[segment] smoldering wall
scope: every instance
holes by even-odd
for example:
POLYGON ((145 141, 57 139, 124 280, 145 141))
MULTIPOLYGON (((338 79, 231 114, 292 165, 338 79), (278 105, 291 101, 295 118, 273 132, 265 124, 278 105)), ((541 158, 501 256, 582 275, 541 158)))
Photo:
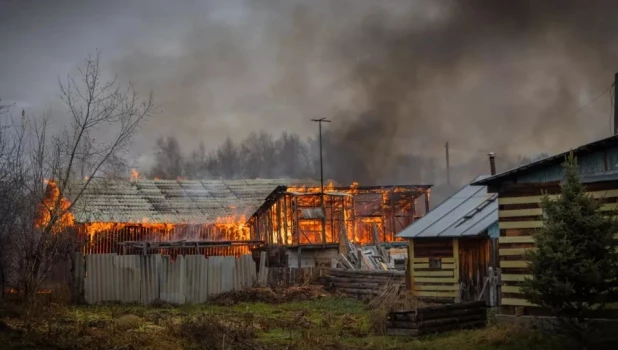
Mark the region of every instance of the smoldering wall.
POLYGON ((485 154, 492 150, 505 159, 522 154, 553 153, 609 134, 609 96, 574 114, 582 104, 609 88, 618 63, 616 39, 618 3, 598 0, 583 3, 575 0, 515 1, 468 0, 464 1, 358 1, 336 0, 298 1, 257 0, 233 2, 227 20, 216 19, 212 8, 198 19, 180 10, 177 19, 191 18, 191 28, 172 43, 172 49, 154 54, 151 46, 136 48, 114 61, 111 68, 123 75, 154 90, 164 111, 144 131, 146 140, 165 131, 176 135, 187 148, 205 139, 209 148, 216 147, 226 136, 242 137, 254 130, 297 132, 309 137, 318 129, 308 119, 327 116, 334 122, 324 127, 326 176, 342 182, 359 181, 364 184, 391 182, 440 182, 441 159, 446 140, 453 146, 454 178, 468 179, 487 170, 485 154), (418 171, 432 162, 436 171, 418 171))

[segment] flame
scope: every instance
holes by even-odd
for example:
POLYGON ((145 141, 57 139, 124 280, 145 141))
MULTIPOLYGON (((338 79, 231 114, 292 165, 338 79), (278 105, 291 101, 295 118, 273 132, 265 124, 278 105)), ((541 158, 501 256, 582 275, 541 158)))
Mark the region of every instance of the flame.
POLYGON ((247 221, 245 215, 242 215, 238 217, 235 216, 219 217, 216 220, 215 227, 216 227, 223 232, 225 236, 232 240, 251 240, 250 230, 248 226, 245 225, 247 221))
POLYGON ((140 177, 140 175, 138 171, 134 168, 131 169, 131 174, 130 181, 135 181, 139 179, 140 177))
POLYGON ((252 220, 252 225, 257 228, 255 233, 274 244, 290 245, 301 244, 337 244, 344 231, 351 242, 362 244, 374 242, 374 225, 379 241, 398 241, 395 235, 413 222, 417 218, 415 201, 422 189, 405 186, 395 187, 387 186, 381 187, 375 186, 362 188, 357 181, 348 186, 336 186, 330 181, 324 189, 324 204, 321 196, 315 194, 320 194, 320 187, 315 185, 307 186, 289 186, 286 191, 290 195, 282 196, 267 212, 252 220), (350 196, 341 196, 346 193, 350 196))
POLYGON ((55 181, 51 180, 46 180, 46 190, 44 198, 42 202, 39 206, 35 220, 35 227, 39 229, 43 229, 47 227, 51 221, 52 215, 61 215, 54 223, 51 228, 51 232, 54 234, 60 233, 67 228, 74 225, 74 215, 67 210, 71 203, 67 199, 63 198, 58 201, 60 195, 60 191, 55 181))
MULTIPOLYGON (((13 294, 11 295, 20 294, 18 293, 21 292, 16 289, 12 288, 8 288, 4 290, 6 294, 13 294)), ((37 291, 36 294, 50 294, 53 292, 49 289, 43 289, 37 291)))

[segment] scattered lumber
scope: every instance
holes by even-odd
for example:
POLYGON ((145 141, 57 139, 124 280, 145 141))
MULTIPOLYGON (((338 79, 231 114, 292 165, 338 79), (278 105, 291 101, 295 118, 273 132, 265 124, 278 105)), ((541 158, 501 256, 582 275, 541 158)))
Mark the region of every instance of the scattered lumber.
POLYGON ((387 320, 387 334, 392 335, 399 335, 418 336, 445 332, 458 329, 481 328, 485 327, 487 323, 486 305, 484 301, 477 301, 473 302, 442 305, 419 308, 412 310, 393 312, 389 313, 387 320))

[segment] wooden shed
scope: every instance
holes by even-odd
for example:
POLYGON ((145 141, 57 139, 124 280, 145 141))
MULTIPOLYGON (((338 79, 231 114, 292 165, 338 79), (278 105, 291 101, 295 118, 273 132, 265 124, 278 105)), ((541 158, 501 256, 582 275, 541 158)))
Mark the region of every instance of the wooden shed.
MULTIPOLYGON (((555 195, 561 192, 560 184, 564 177, 562 165, 570 151, 567 151, 500 174, 473 182, 473 185, 486 186, 489 192, 498 195, 499 215, 499 266, 501 270, 501 313, 510 314, 514 313, 516 308, 523 308, 523 313, 531 315, 544 315, 546 311, 527 302, 520 293, 520 285, 528 273, 525 251, 534 247, 533 233, 543 225, 542 216, 541 199, 544 193, 555 195)), ((578 159, 580 178, 588 193, 604 202, 602 210, 609 211, 616 210, 618 204, 618 137, 614 136, 602 140, 581 146, 572 151, 578 159)))
MULTIPOLYGON (((498 207, 496 194, 488 193, 486 186, 475 186, 467 185, 427 214, 401 232, 396 236, 408 240, 408 264, 407 268, 413 294, 417 297, 453 300, 476 300, 483 291, 483 286, 492 262, 492 233, 497 238, 498 207)), ((482 176, 474 180, 479 181, 488 176, 482 176)))

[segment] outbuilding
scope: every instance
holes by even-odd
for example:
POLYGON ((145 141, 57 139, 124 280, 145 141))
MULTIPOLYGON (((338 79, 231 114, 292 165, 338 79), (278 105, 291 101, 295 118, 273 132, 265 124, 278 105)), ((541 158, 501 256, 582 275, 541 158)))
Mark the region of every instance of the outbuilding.
MULTIPOLYGON (((498 196, 499 238, 499 266, 501 270, 501 288, 500 313, 513 314, 545 315, 547 311, 533 305, 524 299, 521 293, 520 286, 528 274, 528 262, 525 257, 525 251, 534 248, 533 234, 543 225, 543 211, 541 207, 541 200, 544 194, 557 195, 561 190, 560 184, 564 177, 562 165, 571 150, 558 154, 491 177, 476 180, 471 184, 483 188, 487 188, 488 193, 498 196)), ((575 148, 571 151, 577 157, 581 181, 589 194, 603 202, 602 211, 616 211, 618 199, 618 136, 613 136, 575 148)))
MULTIPOLYGON (((408 240, 408 263, 407 270, 413 295, 424 298, 445 299, 449 301, 468 300, 476 300, 483 294, 488 293, 488 288, 484 288, 487 282, 488 271, 495 258, 492 254, 492 237, 498 238, 498 211, 497 194, 488 192, 486 186, 473 186, 468 184, 424 216, 400 232, 397 237, 408 240)), ((488 176, 480 176, 473 181, 476 182, 488 178, 488 176)))

